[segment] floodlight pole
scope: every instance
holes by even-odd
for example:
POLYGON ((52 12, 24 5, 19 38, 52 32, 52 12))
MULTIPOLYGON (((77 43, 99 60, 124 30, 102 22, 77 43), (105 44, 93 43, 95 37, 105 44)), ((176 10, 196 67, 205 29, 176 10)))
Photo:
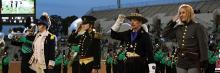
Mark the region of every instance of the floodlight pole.
POLYGON ((121 8, 121 0, 117 0, 117 4, 118 8, 121 8))

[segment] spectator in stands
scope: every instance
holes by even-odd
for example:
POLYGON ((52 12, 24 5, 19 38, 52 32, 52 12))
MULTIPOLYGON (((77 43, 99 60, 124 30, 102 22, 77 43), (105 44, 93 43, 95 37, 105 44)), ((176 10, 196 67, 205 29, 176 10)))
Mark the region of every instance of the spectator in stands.
POLYGON ((176 39, 178 43, 179 48, 177 50, 177 57, 178 55, 177 65, 176 70, 177 68, 177 73, 199 73, 201 72, 201 68, 205 67, 208 63, 208 35, 207 31, 204 26, 194 20, 194 14, 192 6, 191 6, 187 4, 183 4, 179 7, 177 15, 169 22, 165 28, 165 29, 162 34, 163 36, 164 37, 170 39, 176 39))
MULTIPOLYGON (((148 20, 140 14, 136 12, 135 13, 131 13, 131 15, 127 16, 127 17, 123 15, 120 14, 114 25, 111 28, 111 36, 113 39, 120 40, 121 42, 120 44, 122 48, 125 48, 125 54, 119 55, 119 57, 124 57, 126 58, 125 63, 125 70, 121 70, 126 72, 120 72, 123 73, 149 73, 148 69, 152 69, 152 67, 156 65, 153 60, 153 49, 152 42, 150 36, 147 31, 147 26, 143 23, 146 23, 148 20), (131 29, 128 30, 123 32, 118 32, 119 29, 121 25, 124 21, 125 17, 126 18, 131 21, 131 29), (145 68, 149 66, 146 65, 152 66, 148 68, 145 68), (143 26, 145 27, 142 27, 143 26), (123 56, 124 55, 126 56, 123 56)), ((151 71, 150 73, 152 73, 151 71)), ((154 69, 153 70, 154 72, 154 69)))

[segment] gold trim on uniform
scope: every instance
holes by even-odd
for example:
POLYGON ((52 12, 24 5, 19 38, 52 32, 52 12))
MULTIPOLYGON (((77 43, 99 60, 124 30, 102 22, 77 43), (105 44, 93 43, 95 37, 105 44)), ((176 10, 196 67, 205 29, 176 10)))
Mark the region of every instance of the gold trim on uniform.
POLYGON ((133 48, 133 45, 131 43, 130 48, 133 48))
POLYGON ((101 33, 97 32, 95 32, 94 38, 99 39, 101 39, 102 35, 101 33))
POLYGON ((184 53, 180 54, 183 56, 184 56, 184 53))
POLYGON ((140 57, 141 56, 134 52, 127 52, 126 55, 128 58, 136 57, 140 57))
POLYGON ((182 44, 183 47, 185 44, 182 44))
POLYGON ((186 36, 182 36, 183 40, 185 37, 186 36))
POLYGON ((183 34, 185 35, 187 33, 184 32, 183 34))
POLYGON ((80 64, 84 64, 82 63, 87 64, 91 62, 94 61, 94 57, 90 57, 88 58, 80 59, 80 64))

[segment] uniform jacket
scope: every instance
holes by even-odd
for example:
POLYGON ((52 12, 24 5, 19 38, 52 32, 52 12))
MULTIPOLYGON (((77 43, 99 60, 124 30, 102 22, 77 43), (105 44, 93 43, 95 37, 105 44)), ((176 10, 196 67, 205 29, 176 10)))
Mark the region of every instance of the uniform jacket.
POLYGON ((197 67, 201 61, 202 62, 208 60, 208 34, 206 29, 200 24, 193 21, 188 22, 190 23, 186 23, 183 25, 179 25, 175 27, 174 27, 176 24, 176 22, 170 21, 163 32, 163 37, 170 39, 176 39, 179 47, 177 50, 178 58, 177 66, 183 68, 188 68, 197 67))
POLYGON ((114 39, 119 40, 121 41, 121 45, 124 47, 130 48, 126 50, 128 51, 126 52, 134 52, 138 54, 138 56, 139 54, 141 58, 149 62, 153 62, 153 49, 152 42, 148 33, 143 30, 143 28, 142 28, 137 32, 137 36, 136 38, 132 43, 131 40, 131 36, 132 30, 128 30, 123 32, 117 32, 113 30, 111 30, 111 37, 114 39))
POLYGON ((93 32, 90 32, 86 31, 85 33, 81 35, 77 35, 77 33, 72 33, 69 38, 68 41, 71 45, 80 45, 80 50, 78 54, 78 57, 82 58, 85 57, 93 57, 94 59, 92 63, 93 67, 93 68, 97 69, 100 68, 101 55, 100 44, 101 46, 100 41, 100 39, 95 37, 95 32, 91 31, 93 32))
MULTIPOLYGON (((55 64, 55 46, 56 46, 55 42, 56 44, 55 39, 55 35, 54 35, 50 33, 46 36, 46 38, 44 42, 44 55, 46 67, 48 67, 49 63, 50 60, 51 64, 55 64)), ((31 57, 30 62, 33 61, 34 57, 33 55, 32 58, 31 57)), ((35 38, 37 37, 36 35, 35 38)))

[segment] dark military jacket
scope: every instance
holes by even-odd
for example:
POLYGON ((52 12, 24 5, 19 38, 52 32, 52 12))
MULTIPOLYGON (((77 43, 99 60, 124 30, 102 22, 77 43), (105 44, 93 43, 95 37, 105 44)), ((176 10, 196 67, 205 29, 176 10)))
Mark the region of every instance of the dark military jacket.
POLYGON ((101 55, 101 51, 100 46, 101 45, 100 42, 100 38, 98 38, 94 35, 96 34, 94 31, 90 32, 86 31, 83 35, 77 35, 77 33, 72 33, 69 38, 68 41, 71 45, 80 45, 80 50, 78 54, 78 55, 80 58, 87 57, 93 57, 94 59, 93 63, 92 61, 93 65, 93 68, 98 69, 100 68, 101 55))
POLYGON ((203 62, 208 60, 208 34, 206 29, 200 24, 193 21, 191 21, 188 23, 184 23, 184 25, 181 25, 175 26, 176 24, 176 22, 170 21, 166 27, 165 28, 162 35, 163 35, 163 37, 170 39, 176 39, 179 47, 177 50, 178 50, 177 55, 178 53, 178 59, 177 66, 183 68, 193 68, 198 67, 199 63, 203 62))
POLYGON ((150 35, 141 28, 138 32, 137 30, 137 35, 136 40, 135 38, 133 42, 131 42, 131 40, 132 30, 128 30, 123 32, 116 32, 112 30, 111 31, 111 36, 113 39, 120 40, 121 42, 120 46, 121 44, 123 47, 127 47, 127 52, 134 52, 138 54, 138 56, 139 54, 141 58, 144 59, 149 62, 153 62, 153 49, 152 42, 150 38, 150 35))
POLYGON ((55 45, 56 47, 55 35, 54 35, 50 33, 49 33, 44 42, 44 51, 46 66, 48 66, 49 62, 49 60, 55 61, 55 45))

